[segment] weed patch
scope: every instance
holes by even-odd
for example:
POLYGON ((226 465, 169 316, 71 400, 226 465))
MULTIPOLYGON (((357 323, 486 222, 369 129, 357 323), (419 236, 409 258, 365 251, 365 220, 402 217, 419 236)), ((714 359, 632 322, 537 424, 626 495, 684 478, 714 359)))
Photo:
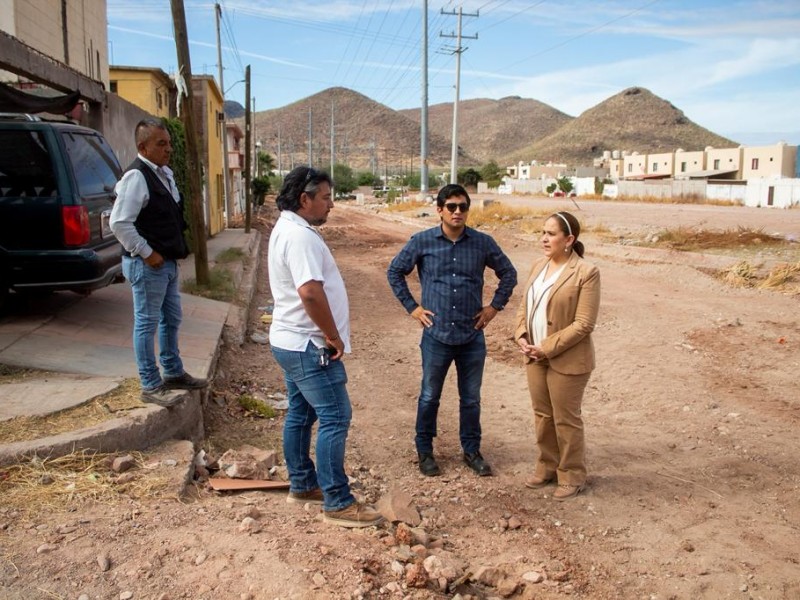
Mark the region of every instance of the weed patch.
POLYGON ((243 250, 237 247, 231 247, 223 251, 216 256, 215 262, 219 264, 227 264, 242 261, 246 256, 243 250))
POLYGON ((227 302, 233 302, 236 296, 236 289, 231 272, 221 266, 215 266, 209 270, 209 284, 205 286, 198 285, 195 278, 188 279, 182 283, 182 292, 211 299, 227 302))
POLYGON ((278 413, 270 406, 269 406, 262 401, 248 394, 245 394, 238 397, 237 402, 241 407, 251 413, 264 418, 274 418, 278 413))

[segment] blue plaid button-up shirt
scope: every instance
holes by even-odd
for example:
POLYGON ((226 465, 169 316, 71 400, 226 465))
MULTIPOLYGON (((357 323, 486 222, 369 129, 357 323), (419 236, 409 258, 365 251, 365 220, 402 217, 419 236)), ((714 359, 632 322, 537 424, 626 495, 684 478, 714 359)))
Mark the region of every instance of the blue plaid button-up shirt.
POLYGON ((440 225, 414 235, 391 263, 388 269, 388 280, 394 294, 410 314, 418 305, 407 284, 406 277, 417 267, 422 292, 422 307, 433 312, 433 326, 426 331, 438 341, 453 345, 466 344, 481 332, 475 329, 475 317, 483 309, 484 272, 486 267, 492 269, 500 280, 490 305, 497 310, 502 310, 507 303, 517 282, 516 269, 491 236, 467 227, 455 243, 444 235, 440 225))

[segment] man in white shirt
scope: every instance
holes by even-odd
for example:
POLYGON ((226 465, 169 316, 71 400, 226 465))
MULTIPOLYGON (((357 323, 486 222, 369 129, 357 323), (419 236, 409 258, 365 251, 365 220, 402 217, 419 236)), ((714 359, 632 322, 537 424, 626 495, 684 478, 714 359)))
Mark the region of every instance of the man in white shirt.
POLYGON ((122 261, 123 272, 131 285, 133 296, 134 320, 133 345, 142 387, 142 401, 166 407, 173 406, 187 396, 182 390, 204 388, 207 380, 195 378, 185 372, 178 348, 178 332, 182 317, 177 260, 184 258, 190 253, 183 235, 186 225, 183 216, 183 203, 168 164, 172 150, 170 135, 162 122, 147 118, 136 125, 135 134, 138 155, 116 186, 116 197, 110 219, 111 229, 127 252, 122 261), (156 332, 159 340, 161 366, 164 371, 163 379, 156 360, 154 347, 156 332))
POLYGON ((274 302, 273 319, 270 331, 270 342, 275 359, 284 371, 289 405, 284 427, 284 454, 290 478, 288 502, 323 504, 324 521, 346 527, 364 527, 379 524, 383 518, 371 507, 357 502, 351 493, 344 467, 345 448, 352 412, 346 387, 347 377, 342 359, 350 350, 349 306, 345 285, 331 252, 314 226, 323 225, 332 207, 332 179, 325 173, 302 165, 288 174, 276 201, 281 213, 270 235, 268 259, 270 285, 274 302), (310 457, 312 426, 319 419, 316 449, 316 466, 310 457))

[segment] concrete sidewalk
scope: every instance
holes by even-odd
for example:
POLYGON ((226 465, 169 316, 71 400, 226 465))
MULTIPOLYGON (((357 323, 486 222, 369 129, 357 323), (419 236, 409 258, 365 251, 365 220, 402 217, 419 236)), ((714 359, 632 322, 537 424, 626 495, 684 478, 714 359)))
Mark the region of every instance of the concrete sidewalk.
MULTIPOLYGON (((133 313, 130 287, 126 282, 99 290, 86 297, 63 295, 51 302, 41 303, 24 314, 8 316, 0 320, 0 363, 81 376, 79 386, 63 381, 54 394, 54 380, 27 378, 22 389, 16 384, 0 385, 0 420, 33 413, 46 414, 82 404, 97 396, 97 390, 107 387, 109 378, 116 380, 138 376, 132 348, 133 313)), ((180 348, 186 371, 198 377, 212 378, 226 321, 233 321, 235 327, 243 327, 247 322, 241 315, 246 309, 223 302, 182 294, 183 322, 180 331, 180 348)), ((247 258, 244 265, 231 265, 235 283, 249 305, 258 265, 260 234, 254 230, 247 235, 240 229, 228 229, 207 241, 209 263, 228 248, 239 248, 247 258)), ((181 261, 181 279, 195 277, 194 257, 181 261)), ((0 447, 0 465, 9 451, 19 455, 21 448, 0 447)), ((141 410, 170 414, 167 410, 149 406, 141 410)), ((152 438, 154 431, 147 431, 148 438, 152 438)), ((244 333, 234 333, 240 340, 244 333)))

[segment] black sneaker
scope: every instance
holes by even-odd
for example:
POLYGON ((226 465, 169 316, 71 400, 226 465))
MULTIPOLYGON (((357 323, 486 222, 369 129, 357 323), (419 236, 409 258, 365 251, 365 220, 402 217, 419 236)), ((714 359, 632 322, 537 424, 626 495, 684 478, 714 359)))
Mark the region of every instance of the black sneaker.
POLYGON ((474 453, 464 453, 464 462, 474 471, 480 476, 492 476, 492 470, 489 464, 485 461, 479 451, 474 453))
POLYGON ((182 389, 187 390, 202 389, 208 386, 208 381, 205 379, 196 378, 185 372, 183 374, 177 377, 164 377, 164 386, 168 389, 182 389))
POLYGON ((421 453, 418 455, 419 461, 419 469, 422 474, 428 476, 436 476, 440 475, 441 471, 432 453, 421 453))
POLYGON ((181 390, 170 390, 164 384, 151 390, 147 390, 143 389, 141 393, 141 401, 145 403, 151 403, 159 406, 168 408, 174 406, 186 397, 186 392, 181 390))

